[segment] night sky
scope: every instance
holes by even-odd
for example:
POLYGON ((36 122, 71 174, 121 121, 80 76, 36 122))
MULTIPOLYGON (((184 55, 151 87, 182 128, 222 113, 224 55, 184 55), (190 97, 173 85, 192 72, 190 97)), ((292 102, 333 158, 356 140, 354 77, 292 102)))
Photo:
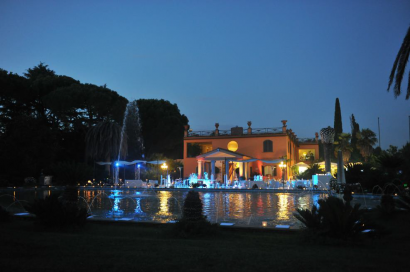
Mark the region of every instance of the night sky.
MULTIPOLYGON (((288 126, 300 137, 311 137, 323 127, 333 126, 335 99, 340 99, 344 132, 351 132, 349 116, 353 113, 361 128, 369 128, 378 133, 377 121, 379 116, 381 131, 381 146, 384 150, 390 145, 403 146, 409 139, 410 100, 406 100, 403 94, 396 99, 392 92, 387 92, 388 78, 394 61, 410 23, 410 0, 317 1, 62 1, 22 1, 0 0, 0 68, 22 75, 26 70, 43 62, 58 74, 72 77, 85 83, 107 86, 130 100, 145 98, 165 99, 177 104, 182 113, 186 115, 193 130, 212 130, 216 121, 220 123, 220 129, 227 129, 236 125, 246 127, 246 121, 252 121, 254 128, 279 127, 283 119, 288 120, 288 126)), ((402 89, 407 90, 407 80, 403 80, 402 89)), ((409 66, 404 77, 408 77, 409 66)))

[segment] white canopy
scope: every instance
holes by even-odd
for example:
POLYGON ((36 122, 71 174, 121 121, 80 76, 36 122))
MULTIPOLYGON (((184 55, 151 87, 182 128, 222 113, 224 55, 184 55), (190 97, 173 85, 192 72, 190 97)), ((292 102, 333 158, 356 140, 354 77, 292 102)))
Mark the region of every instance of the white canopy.
MULTIPOLYGON (((126 161, 115 161, 114 163, 119 163, 121 165, 131 165, 141 163, 146 163, 146 161, 140 160, 135 160, 130 162, 126 161)), ((96 162, 97 164, 102 165, 111 165, 112 163, 113 162, 96 162)))
POLYGON ((146 163, 153 164, 162 164, 167 162, 164 160, 157 160, 155 161, 149 161, 146 163))

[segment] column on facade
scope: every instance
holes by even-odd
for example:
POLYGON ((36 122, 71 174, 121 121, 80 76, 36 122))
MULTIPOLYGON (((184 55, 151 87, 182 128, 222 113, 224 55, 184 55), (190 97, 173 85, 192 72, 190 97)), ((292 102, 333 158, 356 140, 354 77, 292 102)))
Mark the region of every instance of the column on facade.
POLYGON ((249 169, 248 171, 249 167, 249 163, 247 162, 245 162, 245 180, 248 180, 249 176, 248 178, 249 174, 248 173, 249 169))
POLYGON ((225 163, 225 174, 226 178, 225 183, 227 183, 229 178, 229 160, 226 160, 225 163))
POLYGON ((245 163, 244 162, 240 162, 239 165, 239 176, 242 177, 244 176, 244 165, 245 163))
POLYGON ((200 160, 198 160, 198 179, 201 179, 203 174, 202 163, 202 161, 200 160))
POLYGON ((215 178, 215 160, 211 160, 211 180, 214 180, 215 178))

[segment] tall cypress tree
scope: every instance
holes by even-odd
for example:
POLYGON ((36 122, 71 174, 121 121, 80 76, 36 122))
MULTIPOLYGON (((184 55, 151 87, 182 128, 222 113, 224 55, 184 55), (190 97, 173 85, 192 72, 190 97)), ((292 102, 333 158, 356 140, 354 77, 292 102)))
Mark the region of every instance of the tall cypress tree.
POLYGON ((334 125, 335 135, 335 140, 337 141, 339 135, 343 132, 342 123, 341 111, 340 107, 339 98, 336 98, 335 109, 334 125))

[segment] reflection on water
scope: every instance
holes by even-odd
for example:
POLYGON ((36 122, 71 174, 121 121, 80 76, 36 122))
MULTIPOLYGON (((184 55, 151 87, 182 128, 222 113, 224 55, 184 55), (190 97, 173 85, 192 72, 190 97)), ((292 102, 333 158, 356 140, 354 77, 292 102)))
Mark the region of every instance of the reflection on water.
MULTIPOLYGON (((300 224, 293 215, 296 209, 311 209, 312 204, 317 204, 318 200, 328 195, 303 191, 292 193, 258 192, 259 191, 231 192, 219 191, 221 192, 199 192, 203 205, 204 214, 210 222, 231 222, 237 225, 261 227, 263 221, 267 221, 269 226, 281 224, 296 225, 300 224)), ((147 192, 135 189, 117 190, 80 189, 77 195, 85 200, 90 208, 94 218, 114 220, 128 220, 165 223, 171 220, 176 220, 182 216, 183 201, 188 191, 152 191, 147 192)), ((14 199, 32 201, 37 198, 43 198, 53 193, 62 193, 62 190, 52 189, 43 190, 25 189, 17 189, 0 192, 0 196, 5 193, 13 197, 0 197, 0 205, 7 208, 14 199)), ((22 206, 14 205, 10 208, 10 212, 22 212, 22 206)))

